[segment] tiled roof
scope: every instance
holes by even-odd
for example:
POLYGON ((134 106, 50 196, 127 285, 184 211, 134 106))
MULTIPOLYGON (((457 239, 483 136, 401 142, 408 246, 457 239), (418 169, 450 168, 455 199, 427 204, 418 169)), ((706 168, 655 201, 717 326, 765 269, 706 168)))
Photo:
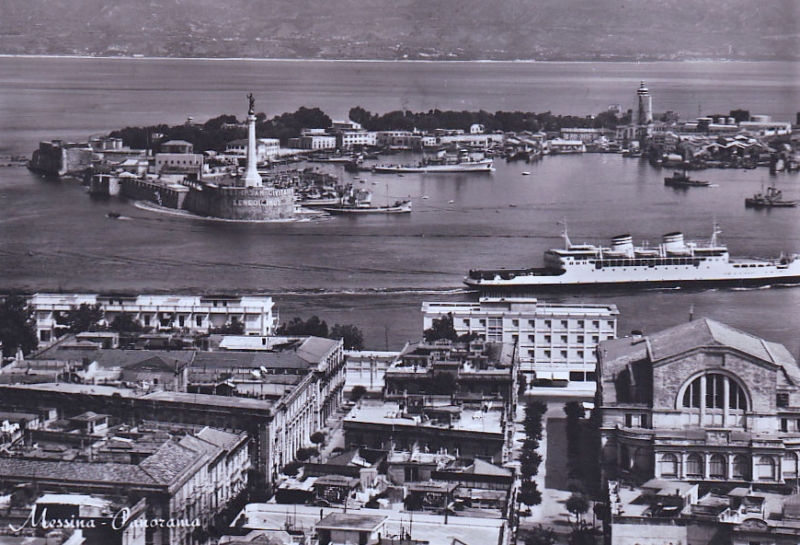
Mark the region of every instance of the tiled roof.
POLYGON ((237 434, 228 432, 214 428, 207 427, 196 434, 197 437, 206 442, 210 443, 227 451, 230 451, 242 438, 242 434, 237 434))
POLYGON ((64 481, 70 482, 105 483, 124 485, 145 485, 158 484, 151 476, 136 465, 116 463, 95 463, 67 461, 34 460, 19 458, 0 458, 0 477, 12 477, 18 479, 30 479, 64 481))
POLYGON ((171 441, 167 441, 159 448, 157 452, 143 461, 139 467, 156 482, 160 484, 171 484, 197 461, 202 454, 171 441))

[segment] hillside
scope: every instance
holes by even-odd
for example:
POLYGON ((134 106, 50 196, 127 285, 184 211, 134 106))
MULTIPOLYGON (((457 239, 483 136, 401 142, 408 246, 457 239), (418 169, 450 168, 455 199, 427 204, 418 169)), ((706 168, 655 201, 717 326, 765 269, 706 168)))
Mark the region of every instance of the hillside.
POLYGON ((757 2, 750 0, 504 0, 495 3, 482 0, 340 0, 325 2, 310 0, 147 0, 71 0, 67 2, 28 0, 24 2, 6 2, 0 22, 0 54, 113 55, 343 59, 652 60, 717 59, 756 60, 795 60, 800 58, 800 8, 796 0, 757 2))

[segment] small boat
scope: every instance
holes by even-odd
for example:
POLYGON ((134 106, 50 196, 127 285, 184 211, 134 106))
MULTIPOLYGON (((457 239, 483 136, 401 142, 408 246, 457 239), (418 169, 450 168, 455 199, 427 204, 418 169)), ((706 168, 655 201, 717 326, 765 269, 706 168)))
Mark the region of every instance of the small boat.
POLYGON ((531 173, 528 171, 524 171, 520 174, 523 176, 529 176, 531 173))
POLYGON ((396 201, 393 205, 383 206, 361 206, 343 205, 336 207, 326 207, 321 209, 331 214, 349 214, 353 215, 374 214, 394 214, 411 213, 412 201, 396 201))
POLYGON ((423 201, 424 200, 427 200, 429 198, 426 194, 425 196, 422 196, 423 201))
POLYGON ((118 219, 122 216, 121 215, 120 213, 110 211, 110 212, 107 213, 106 216, 111 219, 118 219))
POLYGON ((454 200, 450 200, 449 199, 448 204, 453 204, 454 202, 454 200))
POLYGON ((745 199, 745 206, 748 208, 762 208, 785 207, 796 207, 799 201, 795 200, 786 200, 784 199, 781 191, 772 186, 766 188, 766 193, 762 191, 751 197, 745 199))
POLYGON ((711 185, 709 181, 691 179, 685 171, 681 173, 682 172, 675 171, 671 177, 665 177, 665 185, 668 186, 681 188, 686 187, 707 187, 711 185))

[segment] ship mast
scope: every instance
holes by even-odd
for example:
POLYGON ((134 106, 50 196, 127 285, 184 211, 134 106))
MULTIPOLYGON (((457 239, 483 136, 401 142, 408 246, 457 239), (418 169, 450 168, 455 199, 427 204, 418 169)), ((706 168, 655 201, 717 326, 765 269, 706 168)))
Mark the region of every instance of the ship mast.
POLYGON ((558 223, 563 226, 562 234, 561 235, 564 240, 565 244, 565 250, 570 250, 572 245, 568 235, 568 230, 566 218, 558 223))
POLYGON ((722 233, 717 222, 715 217, 713 225, 713 231, 712 236, 710 240, 710 247, 716 247, 718 246, 718 242, 717 235, 722 233))

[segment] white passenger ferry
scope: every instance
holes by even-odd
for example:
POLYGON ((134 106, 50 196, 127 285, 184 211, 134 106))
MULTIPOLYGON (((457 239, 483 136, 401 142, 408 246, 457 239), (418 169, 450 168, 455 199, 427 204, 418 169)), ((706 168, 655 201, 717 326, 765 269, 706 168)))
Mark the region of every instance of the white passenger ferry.
POLYGON ((485 293, 572 290, 580 289, 705 287, 718 286, 746 287, 800 283, 800 255, 782 256, 775 260, 731 259, 726 247, 718 242, 719 229, 715 224, 713 234, 709 242, 685 242, 683 233, 675 232, 664 235, 661 244, 656 247, 635 247, 629 234, 614 237, 610 248, 584 244, 572 244, 565 229, 562 235, 565 241, 565 248, 545 251, 544 267, 525 269, 471 270, 464 283, 485 293))

